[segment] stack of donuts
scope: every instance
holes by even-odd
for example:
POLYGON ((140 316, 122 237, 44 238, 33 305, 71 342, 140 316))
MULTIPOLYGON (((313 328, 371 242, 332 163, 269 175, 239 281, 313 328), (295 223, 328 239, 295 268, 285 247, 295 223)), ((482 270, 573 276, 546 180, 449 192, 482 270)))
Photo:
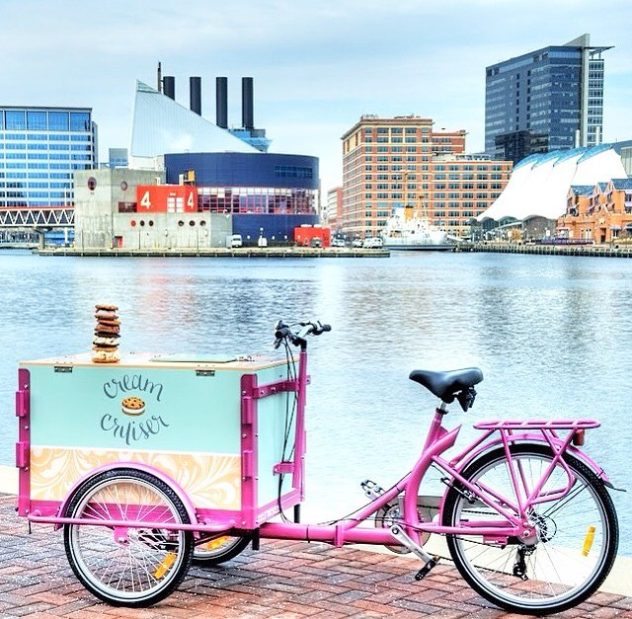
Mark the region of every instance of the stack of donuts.
POLYGON ((94 334, 92 353, 92 360, 96 363, 114 363, 120 360, 118 348, 120 335, 120 321, 117 314, 118 307, 114 305, 102 304, 95 305, 95 317, 97 321, 94 334))

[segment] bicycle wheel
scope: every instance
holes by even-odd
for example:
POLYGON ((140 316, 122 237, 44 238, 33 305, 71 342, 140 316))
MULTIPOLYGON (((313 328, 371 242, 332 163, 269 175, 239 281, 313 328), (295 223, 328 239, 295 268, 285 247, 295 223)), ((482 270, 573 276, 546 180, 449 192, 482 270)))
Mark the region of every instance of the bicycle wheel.
POLYGON ((218 565, 234 558, 240 554, 250 544, 250 538, 245 536, 222 536, 195 546, 193 554, 193 562, 199 565, 204 565, 209 566, 218 565))
MULTIPOLYGON (((538 535, 527 543, 511 538, 502 544, 480 536, 447 536, 448 548, 457 569, 475 591, 498 606, 519 613, 545 614, 562 611, 582 602, 598 588, 612 568, 618 545, 618 522, 612 501, 602 482, 585 464, 567 454, 564 458, 575 481, 566 496, 535 505, 530 514, 538 535)), ((504 450, 500 448, 483 455, 466 467, 463 477, 475 486, 480 482, 515 503, 515 497, 504 450)), ((469 496, 457 482, 448 492, 443 512, 443 524, 447 526, 467 526, 468 522, 499 520, 497 512, 469 496)), ((520 481, 523 491, 533 491, 553 459, 550 449, 537 443, 511 446, 512 461, 519 464, 520 481)), ((540 496, 567 487, 569 478, 562 465, 558 462, 540 492, 540 496)))
MULTIPOLYGON (((143 607, 156 603, 170 594, 182 580, 191 562, 193 539, 191 533, 157 528, 129 527, 82 524, 64 526, 64 544, 68 560, 75 574, 84 586, 100 599, 117 606, 143 607)), ((77 490, 69 505, 67 517, 116 521, 143 521, 168 524, 189 523, 188 514, 176 493, 165 483, 150 474, 132 469, 120 469, 101 473, 90 479, 77 490)))

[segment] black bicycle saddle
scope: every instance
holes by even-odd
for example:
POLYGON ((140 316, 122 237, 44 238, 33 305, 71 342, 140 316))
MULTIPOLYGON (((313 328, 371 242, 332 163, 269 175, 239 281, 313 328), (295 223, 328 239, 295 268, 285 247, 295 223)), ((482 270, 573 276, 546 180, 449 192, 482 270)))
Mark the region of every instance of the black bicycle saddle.
POLYGON ((463 369, 441 372, 422 370, 414 370, 410 373, 409 378, 425 387, 432 393, 444 402, 449 403, 453 402, 459 393, 470 388, 479 383, 483 380, 483 372, 478 368, 465 368, 463 369))

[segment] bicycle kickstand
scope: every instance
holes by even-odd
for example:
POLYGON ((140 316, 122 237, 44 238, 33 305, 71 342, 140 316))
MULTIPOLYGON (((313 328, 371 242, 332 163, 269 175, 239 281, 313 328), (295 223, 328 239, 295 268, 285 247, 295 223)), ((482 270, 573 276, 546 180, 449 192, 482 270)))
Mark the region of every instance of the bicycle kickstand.
POLYGON ((424 566, 415 574, 415 580, 420 581, 438 564, 440 557, 431 555, 424 551, 422 547, 411 539, 402 529, 399 525, 391 525, 390 530, 391 534, 406 547, 423 561, 424 561, 424 566))

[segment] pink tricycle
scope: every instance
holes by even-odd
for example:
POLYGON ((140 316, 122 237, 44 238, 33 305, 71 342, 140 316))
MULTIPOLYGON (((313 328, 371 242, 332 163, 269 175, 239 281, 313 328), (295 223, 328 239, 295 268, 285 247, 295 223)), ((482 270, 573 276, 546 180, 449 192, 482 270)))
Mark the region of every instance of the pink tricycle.
POLYGON ((286 358, 269 361, 251 357, 176 355, 166 356, 126 355, 115 365, 94 364, 84 355, 21 363, 16 403, 21 433, 16 449, 20 480, 19 513, 33 523, 51 523, 64 530, 65 551, 76 577, 96 596, 114 605, 149 606, 168 596, 183 579, 192 561, 214 565, 235 557, 249 545, 257 550, 261 538, 318 541, 338 547, 355 543, 384 545, 396 552, 410 552, 422 562, 414 578, 421 581, 446 553, 470 587, 495 604, 513 612, 540 614, 559 612, 582 602, 602 584, 614 562, 618 544, 618 522, 608 489, 613 487, 602 468, 581 449, 587 430, 600 425, 592 419, 477 422, 480 437, 456 455, 445 455, 455 444, 460 428, 444 428, 449 403, 457 402, 464 412, 471 408, 482 373, 477 367, 443 372, 415 370, 409 376, 439 399, 419 457, 409 472, 387 490, 368 480, 361 484, 370 500, 352 514, 325 524, 301 524, 299 507, 304 497, 305 422, 308 336, 326 333, 331 327, 314 321, 291 326, 279 321, 275 331, 275 347, 284 346, 286 358), (441 471, 446 491, 431 504, 420 493, 420 485, 430 467, 441 471), (430 535, 447 543, 447 552, 429 552, 430 535), (291 521, 284 513, 293 508, 291 521))

